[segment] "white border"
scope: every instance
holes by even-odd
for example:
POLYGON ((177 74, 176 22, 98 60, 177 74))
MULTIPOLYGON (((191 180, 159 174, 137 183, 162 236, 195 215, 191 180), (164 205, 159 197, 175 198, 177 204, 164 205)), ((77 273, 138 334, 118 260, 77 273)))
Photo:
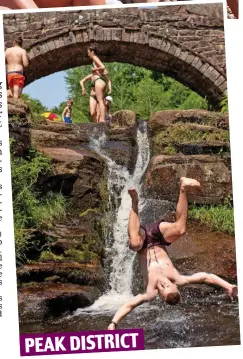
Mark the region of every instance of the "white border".
MULTIPOLYGON (((242 262, 243 254, 243 250, 242 239, 243 235, 241 215, 242 211, 243 193, 242 188, 243 184, 242 177, 242 152, 243 118, 241 106, 243 102, 242 98, 243 74, 243 43, 242 39, 243 31, 243 21, 242 20, 227 20, 225 24, 226 47, 228 86, 228 92, 230 107, 231 150, 232 158, 233 182, 235 214, 236 239, 239 293, 241 298, 243 297, 243 285, 242 278, 243 266, 242 262)), ((3 359, 8 358, 14 359, 21 358, 19 352, 19 328, 17 308, 17 299, 16 276, 14 248, 13 222, 11 196, 11 183, 9 154, 8 125, 7 116, 6 93, 4 93, 3 102, 3 117, 2 115, 3 126, 0 130, 0 136, 3 141, 2 149, 4 154, 2 165, 4 169, 3 175, 0 176, 0 183, 2 183, 4 189, 2 199, 4 206, 3 221, 0 225, 3 235, 3 243, 2 247, 3 257, 3 285, 0 290, 4 297, 3 303, 4 315, 0 320, 0 355, 3 359)), ((243 351, 241 346, 230 346, 226 347, 212 347, 180 349, 162 349, 138 352, 126 352, 90 354, 82 354, 82 358, 94 359, 111 357, 122 358, 132 359, 136 357, 145 357, 152 354, 154 359, 164 356, 168 356, 172 359, 176 359, 179 355, 187 356, 188 359, 222 356, 226 355, 236 358, 242 358, 243 351)), ((170 6, 192 4, 202 4, 201 0, 176 3, 175 2, 165 3, 133 4, 122 5, 89 7, 73 7, 72 10, 104 9, 109 8, 153 6, 170 6)), ((0 79, 5 85, 5 71, 4 56, 0 56, 0 79)), ((2 16, 0 13, 0 52, 2 53, 4 46, 2 28, 2 16)), ((67 11, 67 9, 59 8, 45 10, 41 9, 35 10, 29 10, 30 13, 37 12, 67 11)), ((224 0, 204 0, 203 3, 219 3, 224 2, 225 19, 226 17, 226 5, 224 0)), ((240 316, 242 319, 243 313, 243 308, 240 301, 240 316)), ((74 354, 70 355, 66 355, 62 358, 75 358, 74 354)), ((243 4, 240 0, 240 18, 242 13, 243 4)), ((16 10, 10 13, 28 12, 16 10)), ((60 355, 54 355, 50 358, 60 358, 60 355)), ((46 358, 49 356, 39 356, 36 358, 46 358)), ((9 14, 9 11, 3 11, 2 14, 9 14)))

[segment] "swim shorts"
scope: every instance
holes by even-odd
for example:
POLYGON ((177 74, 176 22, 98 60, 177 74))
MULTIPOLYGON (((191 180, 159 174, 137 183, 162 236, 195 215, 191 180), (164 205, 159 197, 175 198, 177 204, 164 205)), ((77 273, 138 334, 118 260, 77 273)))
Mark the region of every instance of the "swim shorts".
POLYGON ((64 117, 65 124, 66 123, 71 124, 72 122, 71 118, 69 117, 64 117))
POLYGON ((7 80, 9 88, 13 88, 14 86, 18 86, 20 88, 24 88, 25 77, 22 73, 18 72, 9 72, 7 75, 7 80))
POLYGON ((161 222, 164 222, 162 221, 156 221, 156 222, 149 224, 140 226, 145 232, 145 238, 143 248, 150 248, 154 246, 162 246, 160 245, 168 246, 172 244, 168 242, 167 242, 161 232, 159 227, 161 222))

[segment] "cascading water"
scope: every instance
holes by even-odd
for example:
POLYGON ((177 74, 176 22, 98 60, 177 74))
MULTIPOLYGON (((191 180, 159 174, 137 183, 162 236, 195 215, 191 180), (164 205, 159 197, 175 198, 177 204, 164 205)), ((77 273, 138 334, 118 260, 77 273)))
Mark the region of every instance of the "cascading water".
MULTIPOLYGON (((104 132, 98 139, 95 135, 91 138, 89 147, 98 152, 107 161, 109 173, 108 180, 109 204, 109 212, 106 218, 107 225, 106 232, 106 248, 109 260, 109 278, 110 290, 96 301, 89 309, 95 310, 116 308, 121 303, 131 296, 132 278, 132 265, 135 254, 129 248, 127 243, 128 239, 127 229, 129 213, 131 208, 131 199, 128 193, 128 188, 135 188, 140 196, 142 186, 141 180, 149 162, 150 156, 149 143, 147 133, 147 123, 144 121, 140 121, 137 131, 137 138, 138 154, 134 172, 131 175, 126 167, 118 165, 107 156, 103 148, 106 138, 104 132)), ((143 205, 143 199, 140 197, 139 207, 142 211, 143 205)))

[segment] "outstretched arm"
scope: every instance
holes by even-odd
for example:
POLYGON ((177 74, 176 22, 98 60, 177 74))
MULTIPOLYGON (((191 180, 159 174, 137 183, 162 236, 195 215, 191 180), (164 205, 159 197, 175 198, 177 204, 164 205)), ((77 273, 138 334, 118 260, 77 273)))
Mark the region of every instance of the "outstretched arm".
POLYGON ((129 313, 135 308, 143 303, 151 301, 155 299, 158 293, 158 290, 154 290, 154 291, 150 293, 140 294, 131 299, 131 300, 122 306, 116 313, 113 318, 111 323, 108 328, 108 330, 114 330, 119 322, 129 313))
POLYGON ((112 86, 111 81, 112 80, 108 79, 108 86, 109 92, 107 93, 111 94, 112 90, 112 86))
POLYGON ((93 75, 91 74, 87 76, 80 81, 80 85, 82 89, 82 95, 85 96, 86 94, 86 92, 84 84, 91 79, 93 75))
POLYGON ((183 285, 201 283, 205 283, 219 286, 224 289, 225 289, 228 295, 232 298, 238 295, 237 286, 231 284, 214 274, 203 272, 199 272, 189 276, 180 276, 176 284, 183 286, 183 285))

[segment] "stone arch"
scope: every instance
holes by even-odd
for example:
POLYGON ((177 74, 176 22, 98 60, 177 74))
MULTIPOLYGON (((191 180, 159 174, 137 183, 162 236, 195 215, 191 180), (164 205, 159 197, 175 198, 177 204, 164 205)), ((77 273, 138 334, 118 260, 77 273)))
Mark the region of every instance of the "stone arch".
MULTIPOLYGON (((42 22, 42 32, 38 31, 35 41, 29 40, 27 48, 30 60, 30 66, 27 72, 27 84, 55 72, 78 66, 85 65, 90 63, 87 53, 88 46, 93 42, 97 45, 99 55, 104 62, 125 62, 162 72, 174 78, 209 100, 213 106, 217 106, 227 90, 225 70, 224 45, 224 35, 222 27, 222 20, 220 16, 220 5, 213 5, 209 7, 211 14, 200 13, 197 6, 190 5, 186 6, 173 6, 173 18, 177 17, 174 24, 163 27, 161 18, 171 11, 172 7, 165 7, 157 8, 152 17, 148 10, 131 8, 126 10, 126 16, 131 16, 124 19, 118 14, 119 9, 97 10, 81 12, 70 12, 70 22, 66 21, 65 26, 58 27, 56 23, 57 17, 59 26, 64 15, 62 12, 43 15, 42 22), (203 43, 207 40, 207 46, 196 48, 192 43, 196 38, 203 43), (200 23, 200 30, 195 38, 195 22, 200 23), (210 39, 216 39, 217 43, 210 45, 210 39), (210 21, 214 22, 209 30, 210 21), (175 7, 179 13, 175 15, 175 7), (209 39, 203 38, 205 33, 209 39), (181 30, 176 28, 181 25, 181 30), (220 49, 217 54, 215 49, 220 49), (51 22, 52 18, 55 26, 51 22)), ((33 22, 38 14, 29 14, 28 24, 33 27, 33 22)), ((23 38, 27 31, 23 31, 23 38)))

